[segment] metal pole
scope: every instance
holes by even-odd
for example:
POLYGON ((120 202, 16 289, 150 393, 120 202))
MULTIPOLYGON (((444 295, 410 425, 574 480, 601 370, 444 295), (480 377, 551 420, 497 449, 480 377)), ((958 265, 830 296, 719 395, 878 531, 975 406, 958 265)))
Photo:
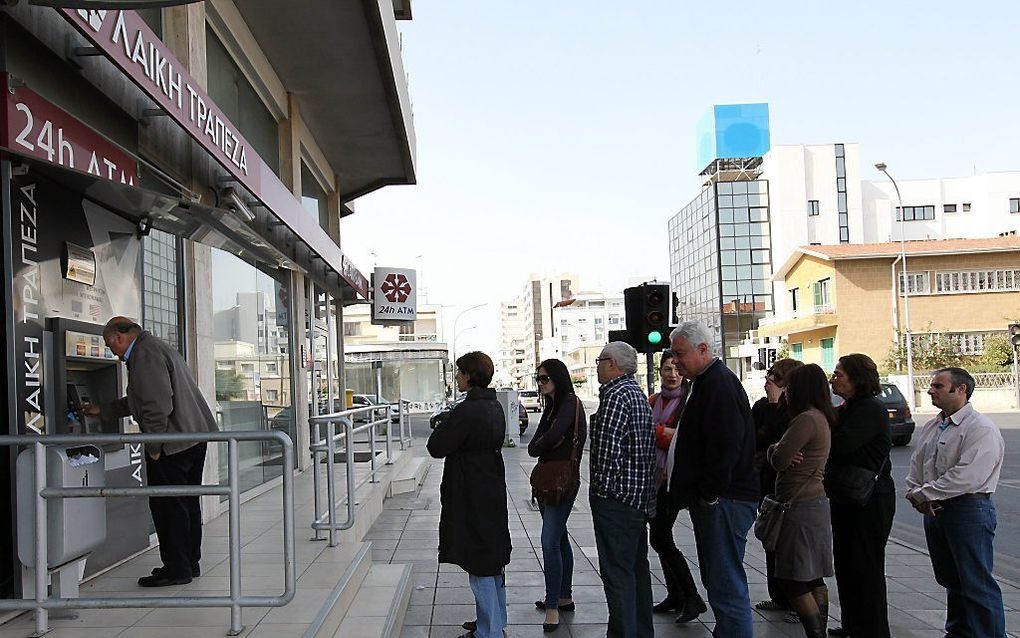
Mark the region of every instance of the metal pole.
MULTIPOLYGON (((322 516, 320 464, 319 462, 320 452, 316 447, 321 443, 321 423, 315 422, 313 426, 314 439, 311 443, 312 451, 312 467, 311 467, 313 482, 314 522, 319 522, 322 516)), ((321 533, 321 530, 313 526, 314 536, 309 540, 316 541, 324 540, 321 533)))
POLYGON ((875 167, 886 175, 894 186, 900 211, 899 219, 901 252, 901 280, 903 289, 904 311, 904 331, 906 339, 907 373, 908 378, 907 383, 909 389, 907 398, 909 407, 912 411, 916 408, 913 365, 913 357, 909 302, 909 287, 907 277, 908 273, 905 246, 905 214, 901 194, 897 183, 888 172, 885 164, 879 163, 875 167))
POLYGON ((1016 393, 1016 405, 1017 409, 1020 409, 1020 372, 1018 372, 1018 351, 1020 348, 1013 346, 1013 374, 1016 393))
MULTIPOLYGON (((327 496, 328 518, 330 524, 328 545, 331 547, 336 547, 336 525, 334 471, 335 451, 334 430, 335 421, 329 421, 327 429, 327 455, 326 464, 327 496)), ((345 465, 349 473, 353 462, 352 455, 348 452, 345 465)))
POLYGON ((229 532, 229 551, 230 569, 229 576, 231 604, 231 625, 227 635, 234 636, 240 635, 244 629, 242 621, 242 608, 238 602, 241 595, 241 564, 240 511, 238 446, 237 439, 228 441, 228 468, 230 489, 228 518, 229 532))
MULTIPOLYGON (((347 490, 347 501, 348 519, 353 526, 356 514, 356 502, 355 498, 356 490, 353 464, 348 463, 346 468, 347 490)), ((349 421, 344 424, 345 430, 345 440, 347 459, 354 459, 354 442, 353 423, 349 421)))
POLYGON ((371 483, 377 483, 376 470, 376 455, 375 426, 367 427, 365 431, 369 434, 371 455, 370 464, 371 471, 370 478, 371 483))
POLYGON ((404 405, 402 400, 398 399, 398 415, 399 425, 400 447, 402 451, 405 449, 405 439, 406 441, 405 432, 404 405))
POLYGON ((647 392, 650 396, 654 391, 654 353, 648 352, 646 355, 646 370, 647 392))
POLYGON ((48 611, 41 606, 48 599, 48 555, 47 503, 41 492, 46 486, 46 448, 42 442, 36 442, 33 447, 34 451, 35 491, 35 533, 36 537, 35 558, 35 598, 38 605, 36 612, 36 632, 33 636, 41 636, 49 631, 48 618, 48 611))

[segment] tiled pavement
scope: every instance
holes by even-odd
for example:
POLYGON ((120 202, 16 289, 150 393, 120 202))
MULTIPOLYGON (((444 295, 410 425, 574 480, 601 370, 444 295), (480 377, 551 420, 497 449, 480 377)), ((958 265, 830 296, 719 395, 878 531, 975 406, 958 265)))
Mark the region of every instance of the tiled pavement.
MULTIPOLYGON (((464 572, 455 566, 438 564, 436 556, 440 510, 439 491, 443 463, 434 460, 419 492, 388 499, 385 511, 365 538, 371 541, 375 562, 413 563, 411 598, 401 638, 444 638, 462 635, 461 622, 474 618, 473 598, 464 572)), ((535 609, 534 601, 543 597, 544 589, 541 569, 540 514, 530 506, 528 478, 533 461, 522 448, 504 450, 509 495, 510 531, 513 545, 512 560, 507 569, 508 637, 540 637, 543 614, 535 609)), ((892 632, 896 638, 942 638, 945 606, 943 590, 935 583, 928 557, 919 550, 890 541, 887 551, 887 574, 892 632)), ((588 638, 605 635, 607 608, 597 569, 597 561, 591 515, 584 497, 579 498, 568 524, 575 555, 574 590, 577 612, 561 614, 561 627, 549 636, 588 638)), ((656 615, 656 636, 708 637, 713 623, 711 611, 689 625, 674 625, 672 615, 656 615)), ((766 599, 764 555, 759 543, 752 538, 747 545, 746 563, 752 602, 766 599)), ((801 626, 782 622, 783 614, 754 612, 756 637, 804 636, 801 626)), ((1003 583, 1008 628, 1020 630, 1020 589, 1003 583)), ((683 553, 696 563, 693 535, 687 514, 682 512, 674 533, 683 553)), ((655 600, 661 600, 665 592, 658 562, 653 551, 650 555, 655 600)), ((828 579, 833 601, 832 615, 838 619, 840 613, 834 579, 828 579)), ((587 474, 587 460, 582 465, 582 474, 587 474)), ((415 449, 423 454, 424 445, 415 449)))

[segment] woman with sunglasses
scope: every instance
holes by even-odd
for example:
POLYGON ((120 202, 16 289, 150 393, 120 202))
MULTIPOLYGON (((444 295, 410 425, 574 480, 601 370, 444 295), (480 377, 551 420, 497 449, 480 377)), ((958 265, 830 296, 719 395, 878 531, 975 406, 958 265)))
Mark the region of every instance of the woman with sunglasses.
MULTIPOLYGON (((575 394, 567 367, 559 359, 550 359, 542 362, 537 371, 536 378, 539 391, 544 398, 544 407, 541 419, 528 448, 529 455, 539 459, 539 463, 575 459, 579 467, 586 436, 587 421, 582 404, 575 394)), ((535 601, 536 608, 546 611, 542 630, 549 633, 559 627, 559 611, 574 611, 575 607, 572 597, 573 555, 567 531, 567 521, 577 494, 578 486, 558 504, 538 502, 543 522, 541 535, 546 591, 544 600, 535 601)))
MULTIPOLYGON (((777 474, 765 456, 768 448, 779 441, 789 427, 791 417, 788 413, 786 394, 787 377, 796 369, 803 366, 802 362, 794 359, 784 358, 776 361, 767 371, 764 388, 766 395, 757 401, 752 407, 751 413, 756 432, 756 446, 755 463, 760 471, 760 497, 774 493, 777 474)), ((765 550, 766 562, 767 584, 770 599, 756 604, 754 608, 764 611, 793 611, 775 578, 775 553, 765 550)), ((789 622, 800 622, 795 614, 789 622)))
POLYGON ((659 558, 667 588, 667 597, 652 608, 657 613, 678 612, 677 623, 687 623, 706 611, 707 607, 698 590, 684 555, 676 545, 673 535, 673 528, 681 508, 668 495, 665 476, 666 456, 687 396, 689 385, 677 371, 671 350, 666 350, 661 357, 659 369, 662 389, 649 397, 656 429, 656 480, 658 487, 656 513, 649 526, 649 542, 659 558))

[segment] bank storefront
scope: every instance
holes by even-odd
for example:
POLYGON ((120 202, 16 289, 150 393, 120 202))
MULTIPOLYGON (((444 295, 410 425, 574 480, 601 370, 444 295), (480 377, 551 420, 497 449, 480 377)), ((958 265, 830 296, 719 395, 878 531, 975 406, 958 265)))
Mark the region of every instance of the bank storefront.
MULTIPOLYGON (((83 416, 80 405, 121 397, 127 381, 126 369, 104 346, 100 328, 112 315, 129 315, 184 354, 223 429, 286 431, 299 449, 307 449, 307 420, 337 396, 344 370, 336 327, 344 305, 367 301, 368 281, 338 249, 338 221, 343 208, 338 172, 318 146, 311 121, 301 121, 297 103, 273 69, 286 60, 261 58, 258 70, 251 67, 259 31, 233 3, 214 3, 143 11, 54 9, 23 4, 0 11, 0 81, 5 84, 0 131, 0 189, 3 197, 5 400, 10 434, 133 432, 138 428, 131 418, 109 423, 83 416)), ((151 545, 151 523, 144 499, 107 499, 107 542, 86 560, 86 578, 151 545)), ((16 450, 2 450, 0 504, 13 524, 0 529, 0 592, 7 597, 21 595, 14 529, 18 520, 16 450)), ((254 494, 285 472, 280 447, 254 441, 239 445, 242 485, 254 494)), ((113 446, 104 450, 106 485, 138 486, 145 483, 143 450, 113 446)), ((205 474, 207 483, 226 473, 225 455, 210 446, 205 474)), ((207 518, 224 507, 215 496, 202 501, 207 518)), ((322 106, 309 98, 309 111, 322 106)), ((323 19, 311 14, 295 20, 323 19)))

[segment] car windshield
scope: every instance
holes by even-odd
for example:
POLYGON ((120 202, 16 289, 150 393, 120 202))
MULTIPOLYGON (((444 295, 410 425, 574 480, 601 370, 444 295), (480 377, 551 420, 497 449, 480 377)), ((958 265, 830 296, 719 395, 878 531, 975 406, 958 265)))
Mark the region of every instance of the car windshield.
POLYGON ((904 401, 904 397, 900 392, 897 386, 889 384, 881 384, 882 391, 880 395, 883 401, 891 403, 894 402, 900 402, 904 401))

